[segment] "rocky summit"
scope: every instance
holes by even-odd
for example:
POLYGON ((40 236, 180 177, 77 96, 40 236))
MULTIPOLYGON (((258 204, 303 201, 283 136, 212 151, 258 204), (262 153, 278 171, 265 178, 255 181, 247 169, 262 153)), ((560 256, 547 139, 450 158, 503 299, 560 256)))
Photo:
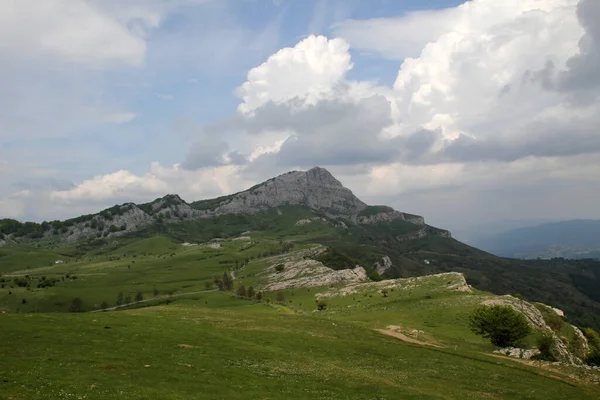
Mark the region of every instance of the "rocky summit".
POLYGON ((368 206, 356 197, 351 190, 343 186, 330 172, 323 168, 316 167, 306 171, 293 171, 268 180, 250 189, 224 198, 214 209, 205 211, 209 215, 235 213, 253 213, 264 209, 287 205, 300 205, 335 216, 348 216, 355 215, 368 206))

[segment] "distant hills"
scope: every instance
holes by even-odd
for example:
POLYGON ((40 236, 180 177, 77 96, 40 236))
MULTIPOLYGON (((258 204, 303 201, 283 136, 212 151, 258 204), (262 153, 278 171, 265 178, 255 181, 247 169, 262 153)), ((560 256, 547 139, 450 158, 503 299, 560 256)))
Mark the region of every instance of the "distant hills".
POLYGON ((540 224, 535 226, 512 229, 499 233, 470 240, 470 244, 499 256, 515 258, 530 259, 540 258, 547 259, 558 257, 578 259, 585 258, 600 258, 600 220, 585 220, 581 219, 540 224))

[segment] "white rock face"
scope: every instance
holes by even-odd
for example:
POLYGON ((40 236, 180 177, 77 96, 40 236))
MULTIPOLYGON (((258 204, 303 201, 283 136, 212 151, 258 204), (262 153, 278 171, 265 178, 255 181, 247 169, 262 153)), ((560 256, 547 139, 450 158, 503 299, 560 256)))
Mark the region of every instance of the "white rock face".
POLYGON ((528 360, 537 355, 541 352, 537 349, 524 349, 520 348, 509 347, 493 351, 497 354, 501 354, 510 357, 524 359, 528 360))
POLYGON ((424 225, 425 221, 423 217, 404 213, 396 211, 391 211, 387 212, 382 212, 374 215, 368 216, 357 216, 356 223, 365 225, 369 224, 373 224, 381 222, 389 222, 395 220, 401 220, 412 223, 418 225, 424 225))
POLYGON ((387 271, 393 267, 393 265, 391 259, 387 255, 382 258, 382 261, 380 265, 380 263, 376 263, 375 268, 376 266, 376 270, 379 275, 382 275, 387 271))
POLYGON ((230 213, 254 213, 266 208, 270 208, 287 205, 302 205, 315 209, 342 215, 351 215, 357 213, 366 207, 366 204, 359 200, 350 190, 346 188, 326 170, 322 168, 316 167, 305 172, 301 171, 294 171, 271 179, 252 189, 238 194, 229 199, 225 200, 211 212, 206 212, 215 215, 230 213))
POLYGON ((325 251, 324 246, 312 249, 299 251, 283 255, 271 257, 266 260, 272 265, 265 270, 266 278, 266 283, 261 290, 268 291, 272 291, 295 288, 319 287, 364 282, 368 280, 365 269, 357 265, 354 269, 334 270, 325 266, 320 262, 307 257, 314 257, 325 251), (283 265, 283 271, 277 273, 276 266, 283 265))
POLYGON ((581 344, 582 342, 582 351, 586 356, 590 351, 589 343, 587 338, 579 328, 575 326, 572 326, 574 330, 575 335, 579 337, 581 344))
POLYGON ((471 289, 467 283, 463 274, 455 272, 444 273, 425 276, 401 279, 392 279, 373 282, 350 284, 344 287, 331 289, 327 291, 316 293, 316 298, 325 298, 354 295, 360 293, 377 291, 381 293, 385 290, 403 290, 408 291, 417 288, 427 287, 433 292, 438 291, 448 291, 471 292, 471 289))
POLYGON ((557 308, 552 307, 548 307, 558 315, 561 317, 564 317, 565 316, 564 311, 557 308))

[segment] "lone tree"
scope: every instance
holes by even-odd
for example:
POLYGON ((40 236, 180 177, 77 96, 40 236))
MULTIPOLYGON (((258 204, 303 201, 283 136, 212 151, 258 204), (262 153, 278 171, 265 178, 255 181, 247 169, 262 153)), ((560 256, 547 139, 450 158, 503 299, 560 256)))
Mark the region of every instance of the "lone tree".
POLYGON ((242 285, 238 287, 237 291, 237 295, 240 297, 247 297, 247 293, 246 289, 244 285, 242 285))
POLYGON ((497 346, 502 347, 514 346, 521 340, 531 333, 531 329, 527 320, 524 315, 516 311, 511 306, 505 306, 496 305, 492 306, 483 306, 476 309, 470 316, 469 320, 470 328, 474 333, 490 339, 491 343, 497 346))
POLYGON ((255 292, 255 288, 254 290, 253 286, 250 286, 247 291, 247 297, 250 298, 254 298, 256 293, 255 292))
POLYGON ((138 302, 139 302, 143 300, 143 294, 140 292, 138 292, 135 297, 135 301, 138 302))
POLYGON ((116 303, 117 307, 118 306, 122 304, 123 304, 123 299, 124 297, 123 292, 119 292, 117 296, 116 303))
POLYGON ((80 312, 82 309, 82 305, 83 303, 81 298, 77 297, 73 299, 72 299, 69 305, 68 310, 70 312, 80 312))
POLYGON ((283 303, 285 300, 285 296, 283 292, 279 291, 276 295, 276 300, 283 303))
POLYGON ((232 290, 233 288, 233 280, 231 276, 228 272, 224 272, 222 280, 224 290, 232 290))

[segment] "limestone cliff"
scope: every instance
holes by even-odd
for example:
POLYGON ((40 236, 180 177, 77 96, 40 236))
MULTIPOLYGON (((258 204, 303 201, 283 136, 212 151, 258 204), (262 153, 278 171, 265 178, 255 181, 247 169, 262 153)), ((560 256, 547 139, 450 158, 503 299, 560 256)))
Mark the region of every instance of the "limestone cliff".
POLYGON ((345 187, 325 169, 318 167, 305 171, 293 171, 271 179, 246 191, 227 197, 213 209, 204 211, 204 215, 218 215, 232 213, 254 213, 266 209, 286 205, 300 205, 332 215, 349 217, 356 214, 368 206, 357 198, 350 190, 345 187))

